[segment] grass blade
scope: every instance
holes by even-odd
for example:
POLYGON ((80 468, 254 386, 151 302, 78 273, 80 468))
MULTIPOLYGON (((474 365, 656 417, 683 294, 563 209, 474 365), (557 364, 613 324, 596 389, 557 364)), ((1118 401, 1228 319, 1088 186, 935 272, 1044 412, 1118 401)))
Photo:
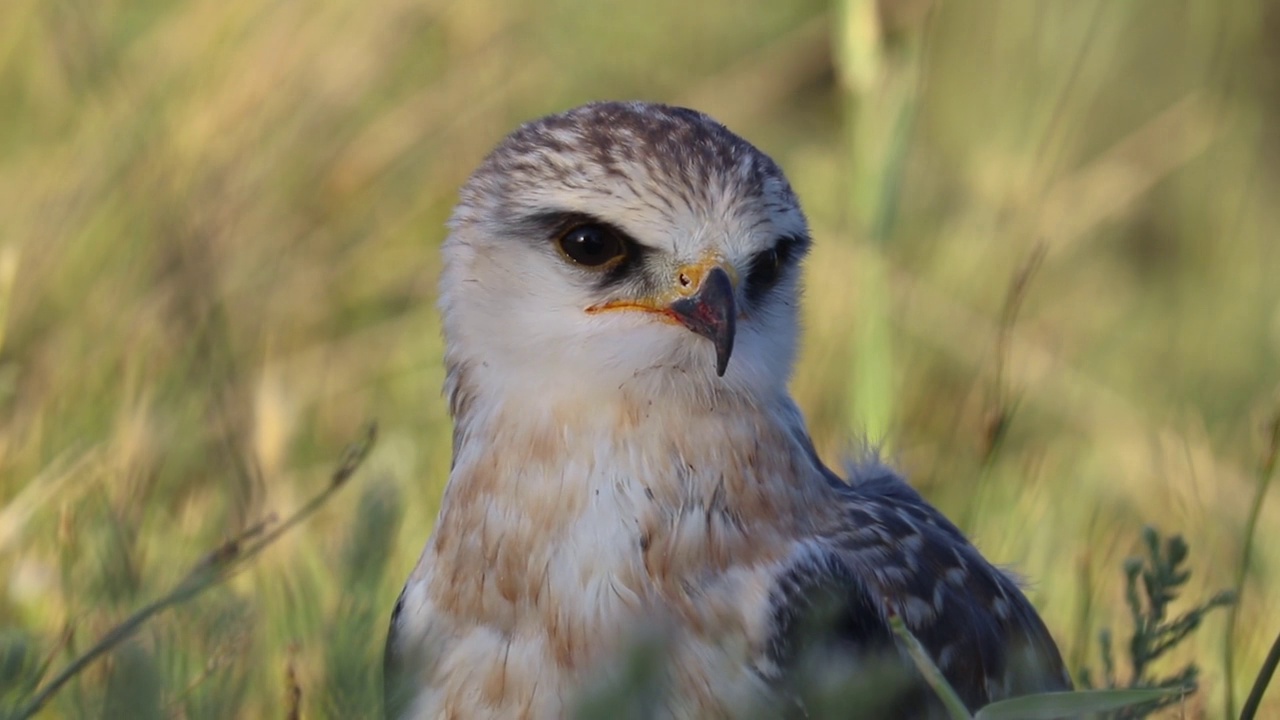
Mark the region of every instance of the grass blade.
POLYGON ((1239 720, 1253 720, 1257 714, 1261 701, 1278 665, 1280 665, 1280 634, 1278 634, 1258 675, 1242 710, 1239 720))
POLYGON ((1174 689, 1117 689, 1087 691, 1046 693, 1022 696, 993 703, 981 709, 975 716, 975 720, 1054 720, 1060 718, 1076 717, 1087 714, 1112 711, 1160 700, 1181 691, 1174 689))
POLYGON ((914 663, 925 679, 941 700, 952 720, 971 720, 971 716, 962 700, 929 656, 927 651, 919 641, 910 631, 897 613, 890 611, 889 618, 891 628, 905 648, 914 663))

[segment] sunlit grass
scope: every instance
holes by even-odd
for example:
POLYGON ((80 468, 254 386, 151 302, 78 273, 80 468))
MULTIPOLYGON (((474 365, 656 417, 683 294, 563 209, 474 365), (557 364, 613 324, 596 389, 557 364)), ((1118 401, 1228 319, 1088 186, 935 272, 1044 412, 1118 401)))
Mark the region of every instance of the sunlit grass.
MULTIPOLYGON (((857 33, 823 2, 502 3, 389 0, 114 2, 11 0, 0 4, 0 516, 0 638, 33 667, 61 667, 118 622, 177 583, 192 562, 273 512, 288 513, 325 484, 334 456, 374 417, 383 435, 360 480, 230 582, 152 621, 123 652, 77 676, 50 704, 46 717, 98 716, 130 676, 154 678, 154 705, 170 718, 284 717, 296 686, 304 716, 376 714, 382 632, 397 592, 427 537, 449 464, 449 425, 439 393, 441 348, 433 301, 438 246, 456 188, 492 144, 523 119, 601 97, 637 97, 686 103, 714 114, 778 159, 807 206, 817 242, 807 274, 806 347, 793 387, 825 456, 835 463, 867 422, 926 495, 969 530, 988 557, 1017 568, 1069 659, 1095 658, 1092 637, 1125 616, 1121 559, 1137 553, 1137 528, 1151 523, 1190 542, 1195 598, 1235 584, 1249 516, 1258 512, 1258 537, 1243 575, 1236 634, 1212 617, 1171 664, 1197 661, 1203 688, 1188 713, 1223 714, 1223 648, 1232 655, 1238 706, 1280 626, 1279 502, 1254 494, 1280 373, 1279 178, 1273 170, 1277 119, 1275 12, 1247 2, 1009 3, 866 3, 857 33), (1004 312, 1014 278, 1042 252, 1011 321, 1004 312), (998 453, 989 452, 993 416, 1003 421, 998 453)), ((1280 713, 1274 688, 1258 716, 1280 713)))

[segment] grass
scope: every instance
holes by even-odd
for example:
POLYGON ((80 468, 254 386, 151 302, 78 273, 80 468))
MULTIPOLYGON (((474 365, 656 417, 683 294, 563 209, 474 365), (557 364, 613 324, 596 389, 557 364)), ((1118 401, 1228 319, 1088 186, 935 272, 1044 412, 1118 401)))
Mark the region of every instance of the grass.
MULTIPOLYGON (((120 650, 71 679, 39 717, 101 716, 104 710, 188 718, 374 715, 384 621, 429 531, 449 464, 449 426, 441 397, 441 346, 432 300, 443 223, 457 187, 487 149, 519 121, 601 96, 662 99, 708 110, 781 162, 805 203, 818 241, 808 269, 805 351, 793 387, 825 458, 837 463, 855 428, 870 427, 928 497, 964 525, 987 555, 1030 578, 1029 592, 1070 659, 1096 658, 1096 633, 1127 616, 1122 559, 1139 553, 1143 524, 1185 536, 1191 548, 1191 599, 1228 586, 1240 594, 1231 627, 1216 613, 1155 674, 1197 662, 1201 689, 1171 716, 1220 717, 1242 702, 1280 627, 1280 549, 1266 538, 1280 522, 1280 502, 1260 491, 1280 366, 1280 302, 1276 148, 1280 9, 1273 3, 1216 0, 1052 3, 729 3, 446 2, 9 0, 0 4, 0 520, 0 666, 5 704, 181 581, 194 562, 274 513, 286 517, 324 487, 339 451, 376 417, 380 443, 349 487, 227 581, 152 619, 120 650), (1008 311, 1012 287, 1035 256, 1035 269, 1008 311)), ((1274 687, 1256 716, 1280 715, 1274 687)))

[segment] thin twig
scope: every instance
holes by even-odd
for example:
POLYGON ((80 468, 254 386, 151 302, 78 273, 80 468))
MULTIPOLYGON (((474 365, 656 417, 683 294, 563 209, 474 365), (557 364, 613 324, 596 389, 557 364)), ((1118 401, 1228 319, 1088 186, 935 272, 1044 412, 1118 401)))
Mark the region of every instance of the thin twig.
POLYGON ((1254 720, 1265 692, 1280 662, 1280 634, 1277 635, 1251 690, 1240 715, 1240 720, 1254 720))
POLYGON ((276 521, 273 515, 226 542, 200 559, 169 593, 144 606, 105 634, 100 640, 51 679, 15 717, 21 720, 32 717, 70 680, 99 658, 133 635, 152 617, 169 608, 183 603, 229 577, 237 570, 290 529, 310 516, 343 486, 369 454, 376 440, 376 425, 370 424, 362 438, 347 449, 339 466, 332 475, 329 485, 292 515, 272 529, 267 528, 276 521))
POLYGON ((1011 339, 1021 310, 1025 302, 1033 277, 1042 265, 1049 248, 1044 241, 1036 241, 1030 252, 1012 275, 1002 304, 995 342, 993 376, 987 392, 986 408, 983 414, 979 465, 971 494, 960 518, 960 528, 973 528, 975 515, 984 504, 990 477, 1019 403, 1007 380, 1007 369, 1011 353, 1011 339))
POLYGON ((988 470, 992 465, 1004 438, 1016 403, 1010 401, 1010 390, 1006 375, 1006 368, 1009 362, 1011 337, 1027 295, 1032 279, 1043 263, 1049 246, 1039 240, 1011 278, 1001 311, 996 341, 994 377, 990 393, 983 442, 982 463, 984 470, 988 470))

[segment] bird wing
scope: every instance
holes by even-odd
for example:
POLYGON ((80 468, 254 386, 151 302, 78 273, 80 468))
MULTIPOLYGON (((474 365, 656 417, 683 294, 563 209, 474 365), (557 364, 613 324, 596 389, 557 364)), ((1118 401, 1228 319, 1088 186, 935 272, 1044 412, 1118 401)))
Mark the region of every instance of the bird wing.
MULTIPOLYGON (((779 572, 770 597, 772 633, 760 665, 766 673, 793 684, 802 667, 811 669, 814 652, 829 666, 831 660, 864 662, 876 656, 888 656, 902 668, 905 658, 890 629, 889 615, 899 615, 971 711, 1003 697, 1071 688, 1070 679, 1051 635, 1015 582, 984 559, 958 529, 891 470, 883 469, 852 485, 829 475, 842 510, 843 526, 813 542, 779 572)), ((912 670, 912 676, 885 711, 889 717, 917 717, 938 712, 936 696, 912 670)))
POLYGON ((410 716, 410 710, 420 694, 423 665, 420 650, 414 643, 419 639, 404 624, 406 606, 421 607, 414 604, 415 598, 419 603, 422 599, 410 597, 413 581, 412 577, 398 598, 391 615, 384 651, 383 664, 383 717, 389 720, 399 720, 410 716))
POLYGON ((385 644, 383 662, 383 716, 389 720, 403 715, 407 705, 404 701, 405 672, 401 660, 402 651, 398 635, 399 623, 405 600, 405 592, 402 591, 394 607, 390 620, 385 644))

